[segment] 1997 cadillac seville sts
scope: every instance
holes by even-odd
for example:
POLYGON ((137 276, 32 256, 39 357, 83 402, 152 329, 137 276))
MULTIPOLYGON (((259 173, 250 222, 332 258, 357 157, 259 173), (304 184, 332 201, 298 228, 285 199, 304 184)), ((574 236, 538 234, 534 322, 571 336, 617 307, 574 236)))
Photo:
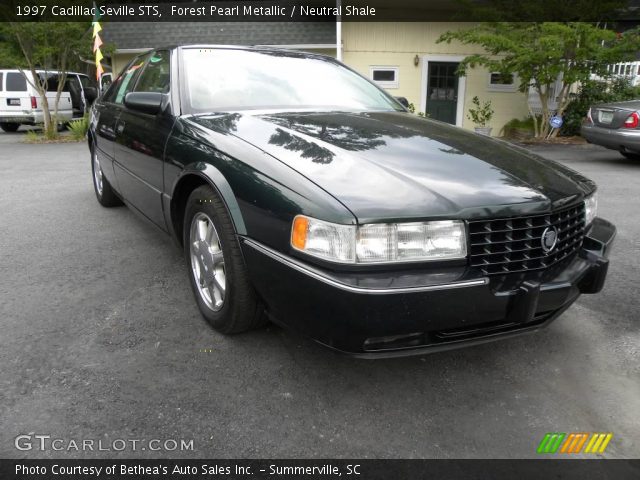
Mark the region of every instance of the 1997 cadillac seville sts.
POLYGON ((94 185, 98 201, 106 208, 124 203, 175 238, 183 248, 197 305, 205 319, 223 334, 249 330, 269 318, 299 331, 336 350, 367 357, 416 354, 501 338, 546 326, 583 294, 602 290, 615 226, 596 216, 595 184, 574 171, 508 144, 410 114, 395 99, 336 60, 319 55, 274 49, 212 46, 162 48, 135 58, 91 109, 89 139, 94 185))

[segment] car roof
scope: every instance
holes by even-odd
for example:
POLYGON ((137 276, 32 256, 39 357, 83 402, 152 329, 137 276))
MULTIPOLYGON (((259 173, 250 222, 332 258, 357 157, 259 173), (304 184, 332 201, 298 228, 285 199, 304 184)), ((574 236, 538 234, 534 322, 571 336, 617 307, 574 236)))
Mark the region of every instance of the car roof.
MULTIPOLYGON (((36 73, 43 73, 56 74, 60 73, 59 71, 55 70, 50 70, 36 69, 36 73)), ((0 69, 0 72, 4 72, 13 73, 15 72, 19 74, 20 70, 16 68, 17 69, 0 69)), ((73 75, 88 76, 87 74, 83 73, 68 71, 67 70, 67 75, 71 74, 73 75)), ((29 73, 30 73, 30 69, 23 69, 24 72, 29 73)))
POLYGON ((162 47, 150 49, 149 51, 164 50, 201 48, 202 49, 227 49, 253 51, 262 51, 283 53, 289 53, 297 55, 303 54, 312 57, 334 58, 331 56, 319 53, 293 49, 284 47, 261 45, 242 45, 220 44, 184 44, 180 45, 176 44, 170 44, 162 47))

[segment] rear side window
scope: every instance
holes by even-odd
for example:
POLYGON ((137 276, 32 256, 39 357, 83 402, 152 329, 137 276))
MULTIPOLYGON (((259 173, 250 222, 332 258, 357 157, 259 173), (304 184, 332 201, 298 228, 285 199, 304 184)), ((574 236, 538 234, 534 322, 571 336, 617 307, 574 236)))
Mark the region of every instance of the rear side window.
POLYGON ((2 72, 0 72, 0 91, 3 91, 3 77, 4 73, 2 72))
MULTIPOLYGON (((49 74, 47 77, 47 92, 57 92, 59 86, 59 82, 62 77, 56 74, 49 74)), ((66 81, 61 91, 68 92, 69 90, 68 86, 66 81)), ((40 79, 44 79, 44 74, 39 74, 40 79)), ((66 79, 71 78, 70 76, 66 79)))
POLYGON ((139 92, 169 93, 170 73, 169 51, 157 51, 149 59, 138 81, 134 91, 139 92))
POLYGON ((6 91, 15 92, 27 92, 27 83, 25 77, 21 73, 15 72, 8 72, 6 80, 6 91))

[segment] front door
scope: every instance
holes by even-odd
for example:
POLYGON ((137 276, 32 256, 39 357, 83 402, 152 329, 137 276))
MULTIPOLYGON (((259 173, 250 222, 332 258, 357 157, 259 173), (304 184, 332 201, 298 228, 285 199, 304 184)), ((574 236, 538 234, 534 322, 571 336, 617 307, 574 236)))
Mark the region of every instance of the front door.
MULTIPOLYGON (((166 229, 162 207, 161 194, 163 187, 163 170, 164 148, 171 131, 174 120, 166 101, 162 112, 154 115, 132 110, 124 106, 116 124, 115 162, 114 167, 118 188, 128 203, 161 228, 166 229)), ((151 92, 165 94, 167 101, 170 87, 170 53, 164 49, 152 53, 148 58, 134 87, 132 92, 151 92)))
POLYGON ((456 117, 459 79, 455 72, 459 64, 458 62, 433 62, 429 61, 428 66, 426 112, 430 118, 438 120, 456 125, 456 117))

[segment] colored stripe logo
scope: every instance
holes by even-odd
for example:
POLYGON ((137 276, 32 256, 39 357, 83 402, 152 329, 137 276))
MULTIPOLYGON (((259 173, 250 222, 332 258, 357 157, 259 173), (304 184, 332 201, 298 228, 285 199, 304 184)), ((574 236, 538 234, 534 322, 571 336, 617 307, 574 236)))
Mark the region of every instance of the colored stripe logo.
POLYGON ((577 454, 581 453, 600 454, 604 453, 613 436, 613 433, 566 433, 550 432, 544 436, 537 449, 537 454, 553 454, 557 453, 568 454, 577 454))

